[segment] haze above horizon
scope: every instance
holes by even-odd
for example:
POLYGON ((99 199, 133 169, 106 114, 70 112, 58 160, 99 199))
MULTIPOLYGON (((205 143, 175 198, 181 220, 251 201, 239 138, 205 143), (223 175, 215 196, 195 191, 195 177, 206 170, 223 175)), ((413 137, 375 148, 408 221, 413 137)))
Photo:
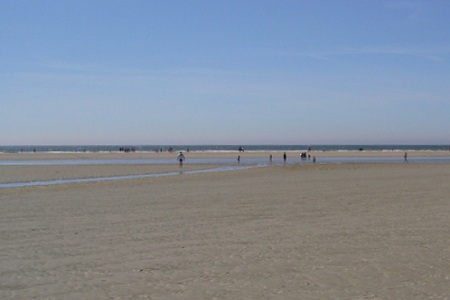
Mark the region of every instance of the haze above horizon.
POLYGON ((335 1, 112 1, 100 0, 61 1, 1 0, 0 8, 0 145, 63 145, 236 144, 450 144, 449 126, 450 102, 450 2, 445 0, 335 1))

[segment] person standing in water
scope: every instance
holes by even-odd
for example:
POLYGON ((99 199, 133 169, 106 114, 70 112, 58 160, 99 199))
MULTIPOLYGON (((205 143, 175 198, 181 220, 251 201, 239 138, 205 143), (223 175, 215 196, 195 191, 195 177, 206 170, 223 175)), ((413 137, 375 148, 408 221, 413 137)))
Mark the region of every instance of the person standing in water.
POLYGON ((287 156, 286 152, 284 152, 283 157, 284 162, 285 164, 287 160, 287 156))
POLYGON ((404 162, 407 163, 408 161, 407 156, 407 152, 405 152, 404 155, 404 162))
POLYGON ((177 159, 179 162, 180 167, 184 166, 183 165, 183 161, 184 163, 185 158, 184 154, 181 152, 180 152, 177 157, 177 159))

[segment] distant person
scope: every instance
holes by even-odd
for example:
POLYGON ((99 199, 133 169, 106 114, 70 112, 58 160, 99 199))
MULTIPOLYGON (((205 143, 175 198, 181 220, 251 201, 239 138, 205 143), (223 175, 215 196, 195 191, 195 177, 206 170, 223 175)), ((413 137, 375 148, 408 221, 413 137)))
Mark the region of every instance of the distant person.
POLYGON ((287 156, 286 152, 284 152, 283 157, 284 162, 285 164, 287 160, 287 156))
POLYGON ((316 163, 316 158, 317 157, 313 156, 313 163, 316 163))
POLYGON ((183 161, 184 163, 185 158, 184 154, 181 152, 180 152, 177 157, 177 159, 179 162, 180 167, 184 166, 183 165, 183 161))
POLYGON ((407 163, 408 161, 407 155, 408 156, 407 152, 406 151, 404 154, 404 162, 407 163))
POLYGON ((271 165, 272 163, 272 154, 270 154, 269 159, 271 165))
POLYGON ((237 160, 238 162, 239 164, 240 162, 241 156, 238 156, 237 160))

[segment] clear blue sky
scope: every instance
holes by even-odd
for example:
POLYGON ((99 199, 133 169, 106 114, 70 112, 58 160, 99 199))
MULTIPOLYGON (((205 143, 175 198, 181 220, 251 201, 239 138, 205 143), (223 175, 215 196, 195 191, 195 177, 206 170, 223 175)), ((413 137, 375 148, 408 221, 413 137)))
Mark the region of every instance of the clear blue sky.
POLYGON ((351 0, 197 1, 39 0, 0 0, 0 145, 51 144, 385 144, 450 144, 450 0, 436 0, 351 0))

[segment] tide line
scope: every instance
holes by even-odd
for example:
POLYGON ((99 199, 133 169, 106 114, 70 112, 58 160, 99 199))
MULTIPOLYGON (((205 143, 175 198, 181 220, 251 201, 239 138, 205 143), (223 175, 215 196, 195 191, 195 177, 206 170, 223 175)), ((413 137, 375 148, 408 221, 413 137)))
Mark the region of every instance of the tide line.
POLYGON ((13 188, 25 187, 46 186, 67 184, 88 183, 96 182, 117 181, 122 180, 137 179, 157 177, 164 177, 180 175, 184 175, 206 173, 229 171, 248 169, 258 167, 263 167, 263 165, 259 165, 257 166, 224 166, 210 169, 185 171, 181 170, 176 172, 172 172, 152 174, 128 175, 103 177, 85 178, 66 179, 62 179, 43 181, 20 182, 8 183, 0 183, 0 189, 13 188))

